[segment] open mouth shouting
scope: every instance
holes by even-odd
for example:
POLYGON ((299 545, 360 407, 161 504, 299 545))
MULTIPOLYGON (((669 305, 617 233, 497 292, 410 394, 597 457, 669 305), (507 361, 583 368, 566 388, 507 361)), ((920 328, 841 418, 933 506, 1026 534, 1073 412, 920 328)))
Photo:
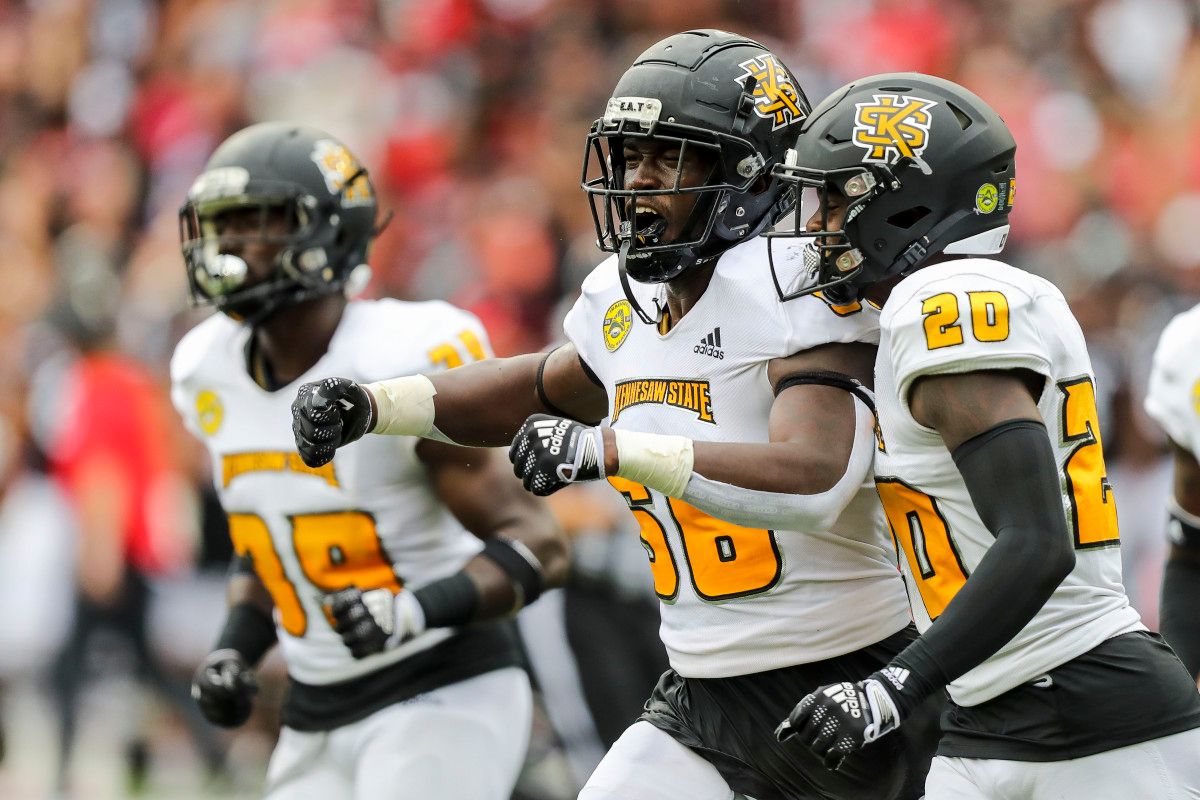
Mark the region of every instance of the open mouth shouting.
POLYGON ((664 215, 643 201, 638 201, 636 205, 632 217, 633 222, 629 229, 627 235, 636 235, 636 244, 640 246, 652 246, 660 243, 668 227, 668 221, 664 215))

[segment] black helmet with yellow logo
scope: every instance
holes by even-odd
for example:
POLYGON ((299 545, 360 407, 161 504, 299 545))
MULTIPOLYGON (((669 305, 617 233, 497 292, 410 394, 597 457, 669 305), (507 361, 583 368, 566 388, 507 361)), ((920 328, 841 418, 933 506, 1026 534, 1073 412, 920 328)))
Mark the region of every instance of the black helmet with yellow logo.
POLYGON ((770 235, 807 240, 803 248, 781 249, 774 240, 770 249, 777 290, 783 300, 820 290, 833 303, 856 300, 866 286, 912 271, 937 254, 985 255, 1000 252, 1008 236, 1008 215, 1014 200, 1016 143, 1001 117, 975 94, 948 80, 912 72, 870 76, 842 87, 820 103, 808 118, 786 163, 775 170, 776 175, 794 184, 801 197, 794 230, 770 235), (804 230, 811 212, 804 189, 823 192, 831 188, 846 199, 845 223, 835 231, 824 220, 819 231, 804 230), (782 251, 799 267, 798 273, 785 277, 779 268, 782 251))
POLYGON ((193 303, 213 306, 235 318, 257 324, 281 307, 344 289, 347 283, 365 283, 370 273, 365 265, 369 246, 376 232, 377 197, 365 169, 342 143, 316 128, 281 122, 253 124, 231 136, 217 148, 192 186, 180 211, 181 244, 193 303), (218 222, 223 214, 250 210, 259 213, 256 239, 281 245, 271 276, 264 280, 250 281, 245 260, 228 252, 230 237, 221 238, 218 222), (286 220, 286 233, 273 239, 266 232, 267 214, 281 212, 286 220))
POLYGON ((618 81, 603 116, 594 122, 586 142, 582 186, 589 196, 601 250, 620 253, 629 276, 641 282, 668 282, 696 264, 710 262, 734 244, 759 233, 785 213, 788 192, 770 173, 782 161, 810 107, 806 97, 786 66, 763 45, 742 36, 716 30, 694 30, 670 36, 647 49, 618 81), (630 139, 657 139, 679 149, 674 185, 650 189, 626 189, 625 144, 630 139), (639 214, 638 199, 694 193, 698 198, 680 235, 662 241, 664 226, 644 204, 639 214), (713 167, 701 186, 683 186, 679 180, 684 162, 697 148, 713 167))

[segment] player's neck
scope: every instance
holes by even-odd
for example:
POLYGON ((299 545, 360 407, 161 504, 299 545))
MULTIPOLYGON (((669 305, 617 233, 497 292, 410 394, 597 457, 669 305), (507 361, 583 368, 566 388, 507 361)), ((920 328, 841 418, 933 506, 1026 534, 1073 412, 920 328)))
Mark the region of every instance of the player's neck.
POLYGON ((666 291, 666 303, 672 327, 676 323, 694 307, 706 290, 710 282, 715 269, 715 263, 690 270, 665 285, 666 291))
POLYGON ((258 372, 270 376, 271 386, 263 386, 271 390, 290 384, 314 366, 325 353, 340 322, 346 305, 345 298, 338 292, 281 309, 255 329, 251 373, 262 385, 258 372))

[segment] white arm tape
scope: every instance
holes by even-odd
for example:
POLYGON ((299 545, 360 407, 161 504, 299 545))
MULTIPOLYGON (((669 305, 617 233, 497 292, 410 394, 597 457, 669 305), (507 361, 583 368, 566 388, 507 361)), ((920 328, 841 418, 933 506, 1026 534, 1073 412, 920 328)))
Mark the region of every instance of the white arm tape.
POLYGON ((845 472, 834 486, 821 493, 805 495, 754 490, 712 480, 693 472, 680 499, 717 518, 747 527, 790 530, 811 533, 827 532, 870 475, 873 464, 875 441, 875 417, 862 401, 855 397, 856 424, 854 441, 845 472))
POLYGON ((435 414, 434 398, 437 392, 430 379, 424 375, 412 375, 361 385, 374 398, 376 406, 376 420, 372 433, 384 435, 403 435, 434 439, 453 444, 454 442, 439 431, 434 424, 435 414))
POLYGON ((679 497, 683 492, 692 473, 694 457, 692 441, 689 437, 628 431, 614 429, 618 463, 617 475, 661 492, 671 497, 679 497))

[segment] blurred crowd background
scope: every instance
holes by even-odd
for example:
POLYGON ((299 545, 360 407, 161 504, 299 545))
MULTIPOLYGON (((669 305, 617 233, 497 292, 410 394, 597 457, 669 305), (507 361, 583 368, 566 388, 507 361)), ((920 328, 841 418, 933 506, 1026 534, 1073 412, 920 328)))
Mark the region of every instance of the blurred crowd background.
MULTIPOLYGON (((1169 474, 1162 436, 1140 411, 1150 353, 1167 318, 1200 298, 1200 4, 1193 0, 400 0, 0 0, 0 688, 0 797, 117 797, 142 789, 151 796, 253 796, 271 746, 280 666, 251 728, 192 746, 178 694, 223 617, 222 564, 229 554, 199 448, 183 434, 165 400, 168 358, 178 337, 204 314, 188 308, 176 213, 191 180, 223 137, 249 122, 285 118, 316 125, 343 139, 371 169, 383 207, 396 213, 373 253, 371 296, 450 299, 481 316, 500 355, 540 349, 560 338, 559 323, 585 275, 601 258, 580 183, 584 136, 622 70, 651 42, 682 29, 714 26, 757 37, 789 63, 813 102, 852 78, 887 70, 919 70, 962 82, 998 109, 1019 141, 1017 196, 1007 260, 1050 278, 1065 292, 1087 333, 1102 392, 1101 424, 1120 515, 1128 589, 1148 624, 1155 624, 1169 474), (141 670, 118 645, 71 642, 75 587, 87 591, 71 504, 64 499, 72 414, 79 414, 78 357, 99 348, 141 375, 159 467, 180 477, 132 565, 151 579, 149 650, 155 669, 141 670), (58 762, 62 680, 79 675, 80 743, 67 781, 58 762)), ((583 660, 609 673, 585 680, 584 699, 633 714, 662 655, 621 642, 652 639, 655 622, 643 557, 617 503, 584 491, 557 502, 577 544, 576 594, 524 624, 541 661, 544 707, 523 789, 530 798, 573 797, 573 788, 619 720, 580 721, 562 708, 580 691, 561 636, 562 604, 576 624, 569 641, 583 660)))

